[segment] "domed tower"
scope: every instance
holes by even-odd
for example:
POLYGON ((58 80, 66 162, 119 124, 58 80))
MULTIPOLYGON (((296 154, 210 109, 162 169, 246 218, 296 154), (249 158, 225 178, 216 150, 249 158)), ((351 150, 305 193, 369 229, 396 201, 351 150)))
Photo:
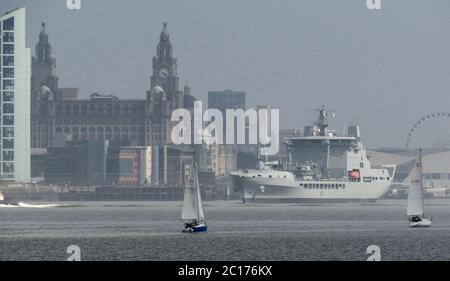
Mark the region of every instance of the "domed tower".
POLYGON ((52 47, 49 41, 49 36, 46 30, 46 24, 42 23, 42 29, 39 35, 39 41, 36 46, 35 51, 35 55, 32 59, 31 95, 31 146, 34 148, 47 148, 50 142, 52 127, 49 123, 54 122, 49 119, 53 112, 55 100, 58 99, 59 92, 58 79, 56 75, 56 60, 52 54, 52 47))
POLYGON ((182 107, 182 92, 179 88, 179 78, 177 75, 177 59, 173 55, 173 49, 167 29, 167 23, 164 23, 160 36, 160 40, 157 46, 157 55, 153 57, 152 63, 153 65, 153 74, 151 77, 151 89, 156 86, 162 87, 167 94, 167 98, 169 102, 169 108, 174 109, 182 107))
POLYGON ((32 59, 32 93, 36 93, 42 85, 46 85, 48 87, 54 92, 58 92, 58 78, 56 75, 56 60, 52 54, 52 47, 49 41, 49 36, 46 30, 46 24, 42 22, 42 29, 39 35, 39 41, 36 46, 35 50, 36 54, 32 59))
POLYGON ((167 28, 167 23, 163 23, 163 29, 160 34, 159 42, 157 46, 156 53, 152 60, 153 74, 150 79, 150 91, 147 92, 146 117, 146 145, 161 144, 165 144, 170 143, 170 134, 173 123, 170 120, 171 114, 173 110, 183 107, 183 92, 179 88, 179 78, 177 75, 177 60, 173 55, 173 47, 171 43, 167 28), (160 103, 162 108, 157 108, 160 103))

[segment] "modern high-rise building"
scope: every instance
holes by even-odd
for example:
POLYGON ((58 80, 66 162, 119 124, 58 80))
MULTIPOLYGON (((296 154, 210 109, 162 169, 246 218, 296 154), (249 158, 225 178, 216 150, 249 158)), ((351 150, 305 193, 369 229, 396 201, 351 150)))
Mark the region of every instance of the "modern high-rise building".
POLYGON ((1 117, 0 130, 1 139, 0 150, 0 160, 1 164, 0 175, 0 180, 5 181, 28 182, 30 178, 30 81, 31 74, 30 71, 31 67, 30 62, 30 49, 26 47, 26 12, 25 8, 20 8, 6 13, 0 17, 0 71, 1 109, 0 113, 1 117))
MULTIPOLYGON (((233 131, 229 133, 227 126, 226 110, 230 109, 234 110, 239 109, 246 110, 246 95, 244 91, 235 91, 228 89, 221 91, 208 91, 208 109, 218 109, 223 114, 223 128, 224 132, 223 137, 223 145, 214 145, 210 146, 210 151, 212 167, 216 176, 220 176, 236 169, 237 167, 237 154, 239 150, 244 150, 249 146, 244 144, 238 145, 238 128, 237 119, 234 120, 233 131), (227 135, 233 132, 233 143, 229 143, 227 140, 227 135)), ((248 139, 247 132, 245 132, 245 142, 247 143, 248 139)))

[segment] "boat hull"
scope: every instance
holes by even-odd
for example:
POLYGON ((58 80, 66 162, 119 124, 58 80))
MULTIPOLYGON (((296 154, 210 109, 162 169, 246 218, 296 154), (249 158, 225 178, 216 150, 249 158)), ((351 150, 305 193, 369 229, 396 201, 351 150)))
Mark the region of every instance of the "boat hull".
POLYGON ((410 222, 409 226, 412 227, 430 227, 432 222, 431 220, 427 219, 422 219, 421 221, 417 222, 410 222))
POLYGON ((384 195, 389 189, 391 182, 387 180, 369 183, 359 182, 329 181, 298 181, 294 179, 278 179, 263 177, 247 177, 232 173, 233 181, 236 189, 241 191, 241 195, 243 202, 248 203, 339 203, 373 203, 384 195), (333 186, 333 188, 309 188, 310 184, 315 185, 333 186))
POLYGON ((201 225, 189 228, 183 230, 183 233, 187 233, 202 232, 206 232, 208 228, 206 224, 205 225, 201 225))
POLYGON ((0 205, 11 206, 18 206, 20 205, 16 202, 13 202, 4 200, 0 200, 0 205))

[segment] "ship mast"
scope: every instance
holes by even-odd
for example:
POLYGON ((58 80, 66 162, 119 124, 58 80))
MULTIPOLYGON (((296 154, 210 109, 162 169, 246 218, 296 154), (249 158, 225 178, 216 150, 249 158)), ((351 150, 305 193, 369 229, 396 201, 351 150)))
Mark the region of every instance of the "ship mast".
POLYGON ((334 118, 335 114, 335 111, 333 110, 326 110, 324 105, 323 104, 321 108, 317 108, 316 110, 319 114, 317 121, 315 124, 319 129, 319 135, 322 136, 326 136, 326 130, 328 126, 328 114, 331 113, 334 118))
MULTIPOLYGON (((315 124, 318 127, 319 131, 319 136, 327 136, 328 119, 328 115, 330 112, 334 118, 335 114, 335 110, 326 110, 324 105, 323 104, 321 108, 317 108, 316 110, 319 114, 317 121, 315 124)), ((330 154, 330 140, 327 139, 326 142, 327 148, 326 165, 324 173, 326 178, 329 178, 329 170, 330 162, 329 164, 330 154)))

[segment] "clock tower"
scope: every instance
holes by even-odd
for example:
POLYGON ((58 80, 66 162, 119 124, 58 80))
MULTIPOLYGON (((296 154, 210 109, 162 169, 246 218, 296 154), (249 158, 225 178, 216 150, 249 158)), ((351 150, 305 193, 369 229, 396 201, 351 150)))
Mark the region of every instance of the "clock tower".
POLYGON ((167 99, 171 104, 169 105, 170 109, 174 109, 182 107, 182 91, 179 90, 179 78, 177 75, 177 59, 173 55, 173 48, 169 38, 169 35, 167 31, 167 23, 163 23, 163 29, 160 35, 160 40, 157 47, 157 54, 153 58, 153 74, 151 78, 151 90, 156 86, 160 86, 164 90, 167 95, 167 99))
POLYGON ((147 92, 146 121, 147 125, 146 142, 147 145, 154 145, 167 144, 171 142, 170 138, 171 130, 173 125, 170 120, 172 111, 183 106, 183 93, 179 88, 179 78, 177 75, 177 60, 173 55, 173 48, 167 30, 167 23, 164 23, 159 42, 157 46, 157 52, 152 61, 153 70, 153 74, 150 79, 150 91, 147 92))

